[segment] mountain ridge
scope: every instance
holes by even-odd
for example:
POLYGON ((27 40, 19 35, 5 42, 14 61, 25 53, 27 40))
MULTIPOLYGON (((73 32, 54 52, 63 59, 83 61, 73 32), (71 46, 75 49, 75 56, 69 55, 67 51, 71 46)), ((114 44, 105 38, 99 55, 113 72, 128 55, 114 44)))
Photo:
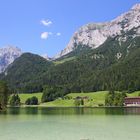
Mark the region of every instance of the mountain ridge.
POLYGON ((140 26, 140 4, 136 4, 127 12, 124 13, 113 20, 109 21, 111 22, 97 23, 93 23, 87 24, 83 26, 75 32, 67 46, 67 47, 55 56, 54 55, 54 59, 57 59, 73 51, 76 47, 79 44, 88 46, 94 49, 98 47, 104 43, 107 39, 108 37, 112 37, 123 34, 122 33, 122 32, 126 32, 132 29, 133 28, 140 26))
MULTIPOLYGON (((40 56, 33 54, 26 53, 22 55, 18 58, 11 64, 8 67, 1 75, 0 73, 0 79, 7 81, 11 88, 17 91, 22 92, 37 92, 42 91, 44 86, 63 88, 67 91, 75 93, 76 92, 87 92, 103 90, 109 90, 126 91, 130 92, 133 91, 140 90, 140 41, 140 18, 138 18, 140 13, 140 5, 138 4, 133 7, 130 12, 126 17, 126 13, 118 18, 121 19, 121 23, 118 19, 117 22, 112 21, 114 29, 113 31, 107 30, 105 26, 102 28, 105 28, 104 32, 102 32, 102 35, 107 34, 111 34, 111 36, 108 36, 99 47, 91 46, 88 44, 86 45, 81 42, 78 44, 75 43, 74 50, 65 55, 61 56, 58 60, 48 61, 40 56), (122 30, 118 30, 118 26, 123 27, 122 30), (91 48, 94 47, 94 49, 91 48)), ((81 34, 82 35, 86 33, 86 35, 91 33, 87 31, 90 29, 88 28, 93 29, 93 34, 97 33, 98 34, 101 28, 102 24, 96 26, 94 23, 94 27, 90 26, 84 30, 83 28, 81 34), (95 33, 95 29, 98 30, 95 33)), ((94 42, 91 37, 87 39, 91 39, 94 42)), ((57 94, 60 96, 59 91, 57 94)), ((55 95, 51 95, 55 97, 55 95)))
POLYGON ((6 46, 2 48, 0 48, 0 73, 5 71, 6 68, 13 62, 14 62, 14 60, 20 56, 21 56, 22 52, 20 48, 19 50, 19 48, 14 46, 9 45, 7 46, 6 46))

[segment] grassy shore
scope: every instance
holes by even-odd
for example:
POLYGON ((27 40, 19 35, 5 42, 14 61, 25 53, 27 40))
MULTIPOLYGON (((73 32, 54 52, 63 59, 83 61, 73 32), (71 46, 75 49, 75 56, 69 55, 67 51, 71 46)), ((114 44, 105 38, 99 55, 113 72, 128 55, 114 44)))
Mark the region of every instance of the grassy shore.
POLYGON ((23 94, 19 94, 20 100, 21 98, 21 103, 24 104, 27 99, 33 97, 34 96, 38 98, 39 103, 41 103, 41 101, 42 93, 31 93, 33 94, 21 93, 23 94))
MULTIPOLYGON (((59 98, 55 100, 50 102, 42 103, 41 102, 42 93, 37 93, 27 94, 23 93, 25 94, 19 94, 21 101, 22 104, 24 104, 27 99, 28 98, 32 98, 30 97, 35 96, 37 97, 39 101, 39 105, 38 106, 55 107, 73 107, 75 106, 74 101, 75 101, 74 98, 78 97, 76 96, 84 97, 88 97, 88 99, 84 101, 84 106, 87 107, 96 107, 102 104, 104 105, 105 98, 108 92, 109 91, 98 91, 98 92, 82 93, 71 93, 65 96, 67 98, 65 99, 59 98)), ((135 97, 139 95, 140 93, 140 91, 136 91, 138 92, 134 92, 130 94, 131 93, 127 93, 127 96, 130 97, 135 97)))

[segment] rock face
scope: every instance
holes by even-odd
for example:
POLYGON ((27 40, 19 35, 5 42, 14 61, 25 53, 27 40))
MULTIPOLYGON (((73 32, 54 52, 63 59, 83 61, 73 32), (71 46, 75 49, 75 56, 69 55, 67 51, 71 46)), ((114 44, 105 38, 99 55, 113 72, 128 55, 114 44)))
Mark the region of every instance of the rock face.
POLYGON ((42 57, 49 61, 51 58, 49 58, 47 54, 44 54, 40 56, 42 57))
POLYGON ((7 46, 3 48, 0 48, 0 73, 4 71, 8 66, 10 64, 23 53, 21 51, 19 48, 11 46, 7 46))
POLYGON ((137 35, 140 35, 140 28, 138 30, 139 25, 140 26, 140 4, 136 4, 129 11, 125 13, 113 20, 109 22, 101 23, 91 23, 86 25, 82 27, 76 32, 74 34, 67 46, 67 47, 54 57, 54 59, 60 58, 60 57, 65 55, 73 51, 79 44, 81 45, 85 45, 94 49, 95 48, 99 47, 101 45, 110 37, 114 37, 118 35, 120 35, 129 31, 134 28, 136 28, 138 29, 137 33, 137 35))

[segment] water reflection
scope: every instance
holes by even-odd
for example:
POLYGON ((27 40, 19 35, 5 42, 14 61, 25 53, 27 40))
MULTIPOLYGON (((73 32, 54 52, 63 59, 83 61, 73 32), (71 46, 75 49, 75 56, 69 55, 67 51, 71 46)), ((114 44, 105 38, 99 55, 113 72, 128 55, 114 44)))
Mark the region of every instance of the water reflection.
POLYGON ((132 108, 125 108, 124 112, 125 114, 129 114, 140 115, 140 107, 134 107, 132 108))
POLYGON ((42 115, 92 115, 90 114, 95 115, 140 115, 140 109, 139 107, 120 108, 114 108, 116 107, 112 108, 59 108, 51 107, 53 108, 39 107, 30 107, 26 108, 9 108, 5 111, 1 111, 0 114, 7 115, 9 114, 14 115, 22 114, 33 115, 41 114, 42 115))
POLYGON ((29 114, 34 115, 35 115, 39 113, 38 111, 40 110, 38 108, 34 108, 33 106, 33 108, 31 107, 27 109, 25 109, 25 113, 31 115, 29 114))

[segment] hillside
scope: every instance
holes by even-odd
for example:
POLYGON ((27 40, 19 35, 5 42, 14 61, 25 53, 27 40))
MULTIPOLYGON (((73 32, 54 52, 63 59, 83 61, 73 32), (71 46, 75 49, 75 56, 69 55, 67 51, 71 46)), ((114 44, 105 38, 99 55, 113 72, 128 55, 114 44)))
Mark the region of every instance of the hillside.
POLYGON ((10 65, 9 66, 3 74, 2 78, 0 79, 5 80, 6 80, 10 86, 13 90, 17 90, 14 92, 35 92, 42 91, 43 86, 43 82, 42 79, 43 75, 51 64, 52 63, 43 58, 37 55, 29 53, 24 53, 18 58, 10 65))
POLYGON ((88 92, 102 90, 110 90, 111 88, 115 90, 127 90, 131 92, 131 90, 139 90, 140 88, 140 53, 140 37, 134 37, 136 31, 132 30, 123 35, 108 39, 105 43, 98 48, 93 50, 87 51, 87 50, 75 57, 75 59, 70 60, 50 68, 47 72, 45 78, 44 76, 44 80, 48 85, 63 86, 70 88, 71 92, 88 92), (120 41, 120 37, 121 38, 125 36, 127 36, 127 40, 123 41, 125 40, 120 41))

